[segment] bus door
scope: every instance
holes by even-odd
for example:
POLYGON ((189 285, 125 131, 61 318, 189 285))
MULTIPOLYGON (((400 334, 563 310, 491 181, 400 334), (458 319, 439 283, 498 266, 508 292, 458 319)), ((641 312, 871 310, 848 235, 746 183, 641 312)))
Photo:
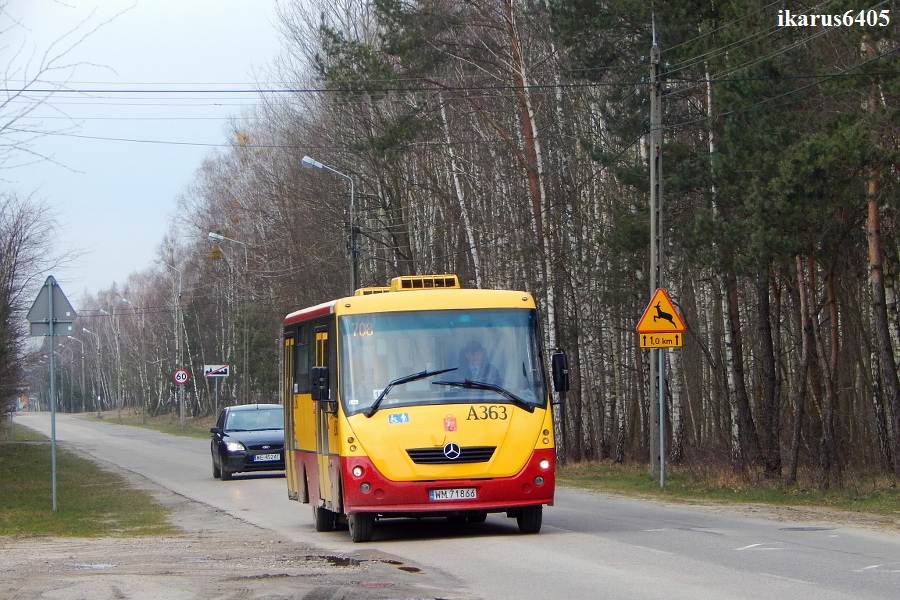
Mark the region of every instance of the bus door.
POLYGON ((295 462, 296 438, 294 425, 295 421, 294 416, 296 402, 294 398, 294 361, 295 339, 292 335, 284 340, 282 383, 282 404, 284 408, 285 424, 284 422, 285 444, 283 449, 289 498, 293 500, 300 500, 300 495, 295 462))
MULTIPOLYGON (((336 390, 331 387, 331 402, 321 401, 316 402, 316 446, 319 495, 325 507, 330 510, 337 510, 338 493, 336 491, 339 485, 338 461, 332 461, 330 455, 338 449, 336 444, 331 441, 336 441, 337 417, 331 409, 337 405, 336 398, 336 390)), ((315 336, 315 366, 331 366, 329 347, 329 336, 327 326, 316 327, 315 336)))

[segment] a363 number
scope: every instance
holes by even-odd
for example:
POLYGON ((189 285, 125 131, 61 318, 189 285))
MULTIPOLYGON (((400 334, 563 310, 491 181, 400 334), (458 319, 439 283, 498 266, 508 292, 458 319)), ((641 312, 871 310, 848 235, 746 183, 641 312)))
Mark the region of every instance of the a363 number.
POLYGON ((503 405, 491 405, 487 406, 472 406, 469 411, 466 420, 507 420, 508 416, 508 407, 503 405))

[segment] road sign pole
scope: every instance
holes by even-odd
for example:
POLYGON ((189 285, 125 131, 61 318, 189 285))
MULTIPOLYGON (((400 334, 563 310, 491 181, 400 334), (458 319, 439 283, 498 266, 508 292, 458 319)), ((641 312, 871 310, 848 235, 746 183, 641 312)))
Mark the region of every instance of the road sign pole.
POLYGON ((55 371, 54 351, 53 347, 54 341, 54 299, 53 289, 54 281, 49 278, 45 283, 45 286, 49 286, 48 302, 50 351, 49 352, 50 386, 51 432, 51 497, 52 511, 56 512, 58 507, 57 502, 57 468, 56 433, 55 429, 56 423, 56 404, 55 371))
POLYGON ((651 478, 658 478, 662 489, 665 483, 665 348, 681 347, 686 326, 668 296, 662 288, 657 288, 636 327, 640 348, 651 348, 650 359, 651 374, 650 405, 651 409, 650 424, 650 447, 651 478), (652 402, 654 386, 658 394, 658 402, 652 402))
POLYGON ((664 402, 665 394, 665 351, 662 347, 656 350, 659 357, 659 396, 658 400, 660 420, 659 433, 659 441, 660 455, 659 460, 660 474, 659 478, 661 490, 665 485, 665 406, 664 402))
POLYGON ((57 511, 56 437, 55 433, 56 393, 54 347, 55 326, 60 325, 65 330, 71 331, 71 325, 78 316, 53 277, 48 276, 26 317, 29 322, 29 333, 33 336, 49 336, 50 342, 49 357, 51 431, 51 483, 52 511, 57 511))

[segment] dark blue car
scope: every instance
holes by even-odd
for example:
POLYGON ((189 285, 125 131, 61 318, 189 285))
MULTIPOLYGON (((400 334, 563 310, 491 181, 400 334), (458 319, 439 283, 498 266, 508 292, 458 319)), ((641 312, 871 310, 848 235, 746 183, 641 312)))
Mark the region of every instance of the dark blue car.
POLYGON ((252 404, 226 407, 220 413, 215 427, 210 428, 213 477, 230 480, 233 474, 240 472, 285 470, 284 447, 284 415, 282 406, 275 404, 252 404))

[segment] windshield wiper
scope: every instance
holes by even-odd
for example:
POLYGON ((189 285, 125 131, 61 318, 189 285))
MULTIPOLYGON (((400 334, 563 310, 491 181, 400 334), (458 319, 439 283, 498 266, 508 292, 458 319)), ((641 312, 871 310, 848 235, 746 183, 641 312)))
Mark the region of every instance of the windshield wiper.
POLYGON ((467 380, 461 382, 453 381, 440 381, 432 382, 432 385, 443 385, 468 389, 474 389, 494 391, 509 399, 513 404, 531 413, 535 410, 535 405, 528 402, 504 388, 498 385, 485 382, 467 380))
POLYGON ((391 381, 387 385, 379 395, 375 401, 364 414, 367 418, 371 418, 377 411, 381 402, 394 386, 403 384, 448 372, 458 370, 454 367, 435 371, 423 371, 398 378, 391 381))

